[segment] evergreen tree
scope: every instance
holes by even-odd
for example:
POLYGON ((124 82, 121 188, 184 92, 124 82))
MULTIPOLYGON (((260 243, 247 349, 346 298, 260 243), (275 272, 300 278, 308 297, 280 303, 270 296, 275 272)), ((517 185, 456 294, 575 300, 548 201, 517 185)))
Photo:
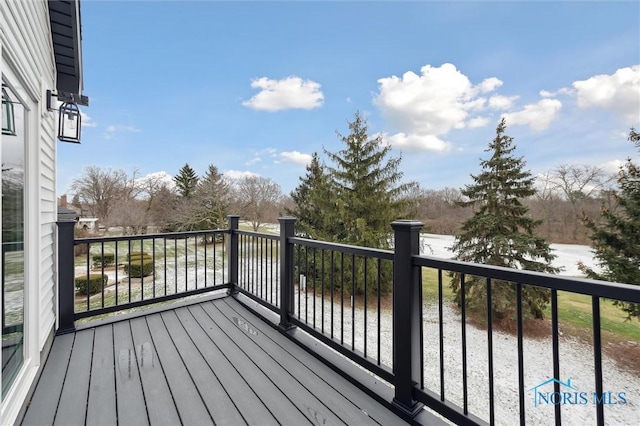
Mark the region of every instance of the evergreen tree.
POLYGON ((331 200, 333 205, 326 210, 326 223, 331 224, 329 237, 335 241, 356 245, 380 248, 390 248, 390 223, 394 220, 408 217, 411 213, 412 204, 406 195, 415 183, 399 183, 403 175, 398 169, 402 157, 388 157, 391 146, 383 144, 381 135, 370 139, 367 133, 367 121, 358 111, 353 121, 348 124, 350 132, 347 136, 338 135, 346 147, 336 153, 324 152, 335 166, 326 168, 329 174, 333 196, 331 200))
POLYGON ((325 167, 321 164, 317 153, 313 153, 311 162, 306 167, 307 172, 305 176, 300 178, 300 184, 291 192, 291 197, 295 205, 293 209, 286 209, 287 214, 291 215, 297 218, 296 229, 307 237, 315 239, 327 239, 332 236, 331 225, 327 220, 329 216, 327 212, 331 207, 329 202, 331 195, 330 178, 326 172, 325 167))
POLYGON ((197 186, 199 178, 193 169, 186 163, 180 170, 178 174, 173 178, 176 184, 176 188, 180 196, 187 198, 191 196, 197 186))
MULTIPOLYGON (((503 117, 498 126, 495 137, 486 151, 491 153, 490 159, 481 161, 482 173, 472 176, 474 183, 465 187, 461 192, 469 200, 458 203, 462 206, 471 206, 475 214, 463 223, 461 230, 456 236, 452 249, 458 260, 483 264, 553 273, 558 272, 550 264, 555 257, 546 241, 534 235, 534 230, 542 221, 532 219, 528 213, 528 208, 520 201, 535 194, 534 179, 529 171, 525 170, 525 161, 520 157, 513 157, 513 138, 504 134, 506 125, 503 117)), ((492 310, 496 318, 514 317, 516 307, 516 285, 495 280, 492 285, 492 310)), ((544 309, 550 298, 548 290, 536 287, 524 286, 522 295, 526 313, 536 318, 542 318, 544 309)), ((486 280, 478 277, 465 277, 465 301, 471 309, 486 311, 486 280)), ((461 302, 460 275, 454 274, 451 284, 457 301, 461 302)))
MULTIPOLYGON (((640 285, 640 167, 629 158, 621 168, 618 177, 619 190, 616 192, 617 206, 615 210, 602 206, 601 213, 602 222, 598 223, 584 215, 583 220, 588 229, 592 232, 591 238, 594 255, 603 272, 597 273, 583 264, 579 264, 580 269, 590 278, 616 282, 640 285)), ((626 302, 614 301, 624 311, 628 314, 628 318, 635 317, 640 319, 640 305, 626 302)), ((640 135, 632 127, 628 140, 640 148, 640 135)))
POLYGON ((200 230, 219 229, 224 227, 225 225, 230 203, 230 190, 229 185, 222 175, 214 165, 209 165, 207 171, 203 177, 199 182, 195 191, 195 202, 193 206, 192 216, 197 221, 196 229, 200 230))

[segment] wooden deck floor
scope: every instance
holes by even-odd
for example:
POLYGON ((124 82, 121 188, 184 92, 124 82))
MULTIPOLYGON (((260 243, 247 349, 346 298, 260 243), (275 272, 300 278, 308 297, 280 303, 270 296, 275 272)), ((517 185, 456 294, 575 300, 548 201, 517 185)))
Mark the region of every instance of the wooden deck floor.
POLYGON ((257 317, 232 298, 227 297, 107 324, 56 337, 43 371, 23 420, 24 425, 58 424, 63 425, 141 425, 146 424, 161 425, 322 424, 399 424, 405 422, 257 317))

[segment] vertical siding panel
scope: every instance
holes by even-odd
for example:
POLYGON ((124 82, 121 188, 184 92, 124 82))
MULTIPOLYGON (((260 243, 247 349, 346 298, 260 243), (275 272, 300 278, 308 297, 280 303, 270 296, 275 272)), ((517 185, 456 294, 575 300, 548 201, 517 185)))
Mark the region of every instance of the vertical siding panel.
POLYGON ((48 6, 45 0, 34 1, 9 0, 0 2, 0 15, 2 15, 3 32, 1 41, 3 50, 14 60, 17 74, 25 80, 27 90, 38 106, 34 113, 40 123, 38 132, 32 141, 38 143, 38 149, 31 151, 37 158, 35 169, 30 171, 27 177, 32 183, 28 186, 39 193, 26 196, 31 200, 37 199, 39 204, 30 208, 38 208, 38 235, 39 247, 30 250, 29 257, 36 265, 35 274, 30 277, 29 288, 37 293, 37 297, 33 299, 38 301, 39 306, 31 306, 38 311, 38 325, 31 330, 38 333, 39 351, 43 348, 49 333, 55 324, 55 251, 55 224, 57 207, 55 167, 55 123, 56 115, 45 110, 45 93, 47 89, 55 89, 55 71, 50 30, 48 6))

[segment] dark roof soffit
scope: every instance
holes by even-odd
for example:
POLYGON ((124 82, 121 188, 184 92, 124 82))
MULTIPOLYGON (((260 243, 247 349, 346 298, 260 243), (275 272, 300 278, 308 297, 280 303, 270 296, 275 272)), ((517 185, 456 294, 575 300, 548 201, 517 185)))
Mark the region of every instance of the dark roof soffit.
POLYGON ((56 89, 58 93, 74 100, 80 105, 88 105, 88 99, 82 96, 83 84, 81 27, 80 6, 80 0, 48 0, 49 15, 52 41, 56 70, 56 89))

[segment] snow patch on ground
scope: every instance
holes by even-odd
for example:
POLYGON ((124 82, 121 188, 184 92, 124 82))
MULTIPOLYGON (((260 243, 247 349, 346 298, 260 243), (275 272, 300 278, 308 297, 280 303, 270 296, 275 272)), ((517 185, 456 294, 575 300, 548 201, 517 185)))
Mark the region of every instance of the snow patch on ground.
MULTIPOLYGON (((558 275, 579 277, 584 275, 578 269, 578 262, 581 261, 587 266, 597 271, 601 270, 596 264, 590 247, 585 245, 563 244, 550 244, 552 251, 557 257, 552 263, 553 267, 563 268, 558 275)), ((430 234, 425 233, 421 235, 421 254, 438 258, 451 259, 454 255, 450 249, 454 243, 454 236, 450 235, 430 234)))

